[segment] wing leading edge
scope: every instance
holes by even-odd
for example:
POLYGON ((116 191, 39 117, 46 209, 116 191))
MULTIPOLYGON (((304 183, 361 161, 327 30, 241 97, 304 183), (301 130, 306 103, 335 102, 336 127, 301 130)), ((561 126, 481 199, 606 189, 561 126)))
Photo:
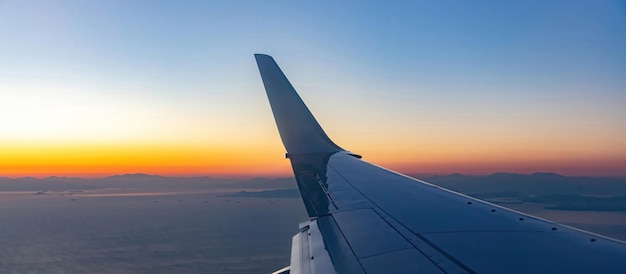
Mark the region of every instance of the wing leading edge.
POLYGON ((302 224, 300 231, 293 239, 291 266, 291 273, 327 273, 330 269, 340 273, 606 273, 626 273, 626 245, 622 242, 548 221, 453 192, 394 172, 363 161, 336 145, 324 132, 273 59, 269 55, 255 54, 256 59, 280 134, 290 159, 301 194, 311 220, 302 224))

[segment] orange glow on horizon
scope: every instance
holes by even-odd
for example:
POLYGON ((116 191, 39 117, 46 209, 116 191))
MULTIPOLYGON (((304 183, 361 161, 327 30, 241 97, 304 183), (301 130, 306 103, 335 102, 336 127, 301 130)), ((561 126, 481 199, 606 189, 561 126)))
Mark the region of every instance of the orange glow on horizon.
MULTIPOLYGON (((0 176, 15 177, 42 177, 57 176, 80 177, 99 177, 135 173, 170 176, 255 177, 259 176, 276 177, 288 177, 293 175, 289 161, 282 157, 283 148, 274 142, 265 146, 253 144, 245 146, 226 145, 218 146, 186 145, 95 145, 17 146, 0 148, 4 152, 0 156, 0 176)), ((442 175, 457 173, 472 175, 484 175, 499 172, 532 173, 537 172, 555 172, 563 175, 576 176, 603 176, 626 177, 626 158, 615 155, 611 158, 589 155, 583 157, 574 153, 567 154, 549 153, 513 153, 509 151, 485 151, 481 153, 471 150, 462 152, 452 149, 433 147, 429 149, 402 151, 393 148, 385 149, 378 147, 370 148, 358 147, 354 151, 364 156, 365 160, 405 174, 442 175)))
POLYGON ((0 176, 17 177, 37 177, 60 176, 83 177, 98 177, 134 173, 140 173, 170 176, 207 176, 230 177, 281 176, 287 176, 292 173, 288 162, 277 153, 270 152, 262 148, 258 148, 252 154, 247 148, 221 147, 184 146, 117 146, 113 145, 107 146, 83 145, 74 146, 68 145, 60 146, 43 146, 26 148, 22 147, 2 148, 3 153, 0 157, 0 176))

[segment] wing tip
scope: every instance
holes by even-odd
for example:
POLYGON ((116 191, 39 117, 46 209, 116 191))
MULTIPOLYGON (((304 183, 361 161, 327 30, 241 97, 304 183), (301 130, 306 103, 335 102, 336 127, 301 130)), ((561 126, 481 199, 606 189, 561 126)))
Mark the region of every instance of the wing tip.
POLYGON ((274 116, 281 138, 289 156, 299 154, 316 153, 337 152, 343 150, 330 139, 323 130, 293 87, 276 62, 270 55, 255 53, 257 64, 274 116))
POLYGON ((254 55, 257 60, 260 59, 264 58, 268 58, 273 60, 273 57, 267 54, 259 53, 254 53, 254 55))

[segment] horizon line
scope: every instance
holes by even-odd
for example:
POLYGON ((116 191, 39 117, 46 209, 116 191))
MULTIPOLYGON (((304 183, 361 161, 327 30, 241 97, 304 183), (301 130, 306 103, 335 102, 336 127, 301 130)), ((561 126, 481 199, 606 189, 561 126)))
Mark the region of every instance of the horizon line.
MULTIPOLYGON (((67 176, 61 175, 35 176, 9 176, 0 174, 0 179, 50 179, 54 178, 67 179, 84 179, 89 180, 104 179, 116 177, 131 176, 161 177, 164 178, 199 178, 222 179, 254 179, 259 178, 268 179, 289 178, 293 178, 295 175, 279 176, 256 175, 236 174, 238 175, 195 174, 153 174, 138 172, 136 173, 128 173, 107 175, 95 174, 92 176, 75 176, 71 175, 67 176)), ((523 172, 511 172, 503 171, 481 174, 471 174, 455 172, 443 174, 435 173, 400 173, 407 176, 416 178, 419 177, 430 178, 440 176, 454 176, 454 175, 470 177, 486 177, 500 174, 521 175, 527 175, 527 176, 540 174, 547 175, 555 175, 563 177, 578 178, 605 178, 626 179, 626 176, 595 176, 567 175, 555 172, 549 172, 541 171, 525 173, 523 172)))

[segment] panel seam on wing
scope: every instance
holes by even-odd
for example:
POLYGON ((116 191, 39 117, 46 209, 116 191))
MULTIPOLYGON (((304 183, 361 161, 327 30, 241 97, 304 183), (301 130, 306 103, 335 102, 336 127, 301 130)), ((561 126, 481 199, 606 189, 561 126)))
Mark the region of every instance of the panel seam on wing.
MULTIPOLYGON (((408 250, 413 250, 417 249, 415 247, 411 245, 411 247, 404 248, 388 251, 378 253, 371 255, 366 256, 358 258, 360 260, 372 257, 374 257, 386 254, 391 253, 408 250)), ((427 258, 425 255, 423 256, 427 258)))
MULTIPOLYGON (((332 166, 329 161, 327 168, 331 169, 339 176, 349 185, 357 192, 374 206, 372 209, 377 215, 404 239, 416 250, 424 256, 438 268, 445 273, 446 271, 436 262, 432 258, 426 254, 420 249, 403 234, 394 226, 391 224, 384 218, 380 216, 379 211, 385 213, 385 215, 392 219, 397 223, 402 226, 408 231, 412 233, 419 238, 425 243, 430 246, 442 255, 447 258, 461 268, 470 273, 475 273, 473 270, 442 250, 431 242, 427 240, 422 236, 416 233, 399 222, 385 211, 383 210, 363 193, 356 188, 353 184, 332 166)), ((343 233, 340 227, 340 231, 343 233)))
MULTIPOLYGON (((365 269, 361 263, 359 258, 357 257, 353 247, 347 239, 347 238, 343 231, 337 222, 332 214, 329 214, 330 218, 336 227, 339 232, 340 232, 342 237, 352 253, 356 259, 356 260, 361 268, 365 273, 365 269)), ((332 256, 331 259, 332 261, 332 256)))

